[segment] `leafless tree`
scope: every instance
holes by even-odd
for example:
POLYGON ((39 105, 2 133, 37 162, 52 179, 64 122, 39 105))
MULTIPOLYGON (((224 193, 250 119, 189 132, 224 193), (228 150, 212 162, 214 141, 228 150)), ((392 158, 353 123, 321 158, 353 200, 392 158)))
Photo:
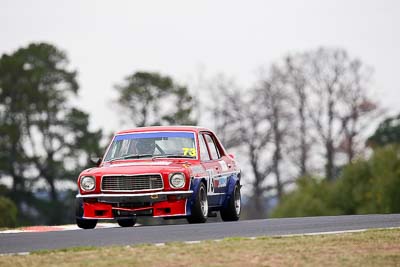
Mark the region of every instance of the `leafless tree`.
POLYGON ((217 79, 211 87, 212 95, 206 102, 212 105, 210 109, 217 133, 221 136, 226 146, 232 148, 240 148, 247 159, 252 178, 252 217, 263 217, 265 210, 264 202, 266 194, 274 192, 279 200, 284 193, 286 185, 293 182, 297 177, 314 174, 314 166, 318 165, 315 161, 319 158, 323 159, 326 179, 330 180, 337 176, 339 153, 344 152, 349 163, 359 151, 369 121, 377 116, 377 105, 370 95, 371 87, 369 81, 370 72, 359 60, 350 58, 345 50, 322 48, 303 53, 292 54, 272 66, 268 71, 264 71, 257 83, 248 90, 240 90, 227 80, 217 79))
POLYGON ((244 92, 235 83, 233 79, 225 76, 222 73, 213 78, 209 86, 209 95, 206 99, 205 105, 209 111, 209 119, 213 121, 213 128, 227 149, 240 146, 242 142, 241 125, 246 118, 246 114, 242 110, 244 106, 244 100, 243 102, 244 92))
POLYGON ((361 122, 375 110, 377 106, 367 97, 371 88, 368 81, 368 76, 364 70, 366 68, 359 60, 350 58, 346 51, 339 49, 333 49, 321 48, 317 50, 308 52, 298 56, 303 58, 303 73, 306 86, 310 91, 311 95, 309 99, 307 111, 314 128, 324 148, 325 160, 325 175, 327 179, 332 180, 337 174, 337 153, 342 149, 346 154, 350 163, 356 152, 355 140, 362 134, 361 122))
MULTIPOLYGON (((272 170, 269 158, 268 160, 267 146, 272 137, 272 128, 260 111, 260 106, 254 103, 255 98, 249 98, 243 103, 242 101, 240 109, 235 110, 241 110, 241 114, 245 116, 241 118, 241 126, 240 130, 241 134, 241 138, 245 148, 250 165, 253 177, 252 184, 252 201, 254 205, 252 215, 254 217, 263 217, 265 211, 264 198, 265 193, 269 191, 272 188, 265 183, 272 170)), ((238 107, 238 103, 236 103, 236 108, 238 107)))
POLYGON ((366 129, 371 125, 374 120, 381 116, 383 111, 379 108, 377 104, 370 95, 370 80, 371 72, 369 68, 364 66, 359 60, 351 60, 348 65, 347 73, 340 100, 342 103, 343 108, 339 111, 339 118, 341 122, 343 137, 338 149, 346 154, 349 165, 360 150, 360 144, 365 142, 360 142, 366 129))
POLYGON ((287 87, 288 94, 293 95, 291 99, 294 108, 293 112, 292 127, 291 135, 293 139, 292 143, 293 151, 296 156, 292 159, 294 164, 298 166, 299 168, 298 176, 301 177, 310 174, 310 155, 313 143, 312 141, 313 137, 309 127, 310 126, 309 117, 307 111, 307 107, 309 103, 310 91, 307 85, 307 81, 303 70, 304 58, 301 56, 296 55, 294 56, 287 56, 284 61, 281 67, 285 77, 285 84, 287 87))
POLYGON ((292 120, 291 96, 287 90, 285 74, 282 70, 275 65, 273 65, 270 70, 260 82, 260 86, 254 91, 254 98, 253 103, 257 105, 259 112, 265 121, 269 126, 271 130, 271 144, 272 148, 271 171, 275 179, 275 187, 278 199, 282 198, 284 185, 281 168, 283 157, 283 152, 287 144, 287 140, 292 120))
POLYGON ((336 146, 335 142, 340 139, 340 125, 338 125, 337 114, 339 107, 338 99, 340 99, 341 87, 340 80, 345 71, 344 67, 342 63, 346 56, 344 51, 335 51, 320 49, 315 52, 310 52, 305 55, 307 63, 306 68, 306 75, 307 82, 314 94, 313 103, 309 107, 309 114, 324 147, 325 153, 325 175, 328 180, 333 179, 335 175, 335 166, 336 146))
POLYGON ((249 167, 251 174, 245 173, 243 178, 247 181, 246 177, 253 176, 250 182, 251 186, 251 209, 248 211, 253 218, 260 218, 265 217, 265 213, 264 196, 267 191, 272 189, 265 184, 266 179, 271 172, 270 162, 267 158, 266 147, 270 141, 271 135, 270 125, 266 122, 265 117, 261 111, 261 107, 254 103, 255 97, 250 91, 237 87, 233 81, 223 76, 218 76, 210 86, 210 93, 211 97, 208 98, 209 111, 214 122, 214 128, 226 148, 234 149, 242 152, 247 161, 246 167, 249 167))

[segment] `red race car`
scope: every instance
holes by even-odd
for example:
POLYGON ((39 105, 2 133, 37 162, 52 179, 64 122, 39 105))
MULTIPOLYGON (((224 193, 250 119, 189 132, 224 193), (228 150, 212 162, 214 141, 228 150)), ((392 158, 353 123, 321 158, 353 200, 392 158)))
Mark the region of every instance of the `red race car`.
POLYGON ((205 223, 208 216, 219 211, 223 221, 235 221, 239 219, 241 208, 240 180, 241 172, 232 155, 228 155, 221 143, 212 131, 205 128, 184 126, 176 127, 146 127, 123 131, 116 134, 108 147, 104 157, 98 160, 97 167, 85 170, 79 175, 78 182, 79 193, 76 197, 76 223, 80 228, 89 229, 96 227, 98 219, 116 219, 119 225, 123 227, 134 226, 137 216, 146 216, 170 218, 187 218, 189 223, 205 223))

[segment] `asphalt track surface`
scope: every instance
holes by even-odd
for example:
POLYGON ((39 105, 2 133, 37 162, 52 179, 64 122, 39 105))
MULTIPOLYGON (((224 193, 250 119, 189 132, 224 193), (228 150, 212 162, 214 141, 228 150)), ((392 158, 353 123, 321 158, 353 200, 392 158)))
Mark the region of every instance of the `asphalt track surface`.
POLYGON ((315 233, 380 228, 400 227, 400 214, 393 214, 391 215, 368 215, 313 217, 277 219, 253 220, 247 220, 235 222, 228 222, 197 224, 164 225, 158 226, 142 226, 130 228, 119 228, 121 227, 86 230, 78 230, 32 233, 4 233, 0 234, 0 253, 12 253, 27 252, 46 249, 56 249, 81 246, 98 246, 121 245, 130 245, 148 243, 160 243, 178 241, 192 241, 216 239, 239 236, 246 237, 267 236, 315 233))

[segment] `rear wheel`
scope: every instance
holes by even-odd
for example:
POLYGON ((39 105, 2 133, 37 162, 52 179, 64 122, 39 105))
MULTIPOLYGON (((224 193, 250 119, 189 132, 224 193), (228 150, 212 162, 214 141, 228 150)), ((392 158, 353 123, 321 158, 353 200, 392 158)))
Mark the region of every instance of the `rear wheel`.
POLYGON ((197 192, 196 199, 196 200, 193 206, 192 207, 191 214, 187 219, 189 223, 205 223, 207 219, 208 215, 208 207, 207 190, 205 185, 202 181, 197 192))
POLYGON ((77 218, 76 221, 76 223, 79 228, 86 229, 91 229, 95 228, 97 224, 97 220, 93 219, 95 220, 87 219, 83 219, 77 218))
POLYGON ((239 220, 241 211, 241 202, 240 185, 236 184, 230 199, 228 203, 226 208, 220 210, 221 217, 223 221, 235 221, 239 220))
POLYGON ((136 219, 118 219, 117 222, 119 225, 119 226, 124 227, 133 227, 135 225, 136 221, 136 219))

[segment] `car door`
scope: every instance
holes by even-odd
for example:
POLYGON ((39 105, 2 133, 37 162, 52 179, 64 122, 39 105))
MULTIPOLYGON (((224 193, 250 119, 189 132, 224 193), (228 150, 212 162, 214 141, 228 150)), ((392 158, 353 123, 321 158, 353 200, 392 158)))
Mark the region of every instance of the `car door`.
MULTIPOLYGON (((204 142, 204 148, 206 148, 208 153, 208 158, 204 155, 205 159, 202 159, 202 165, 206 170, 208 174, 207 187, 207 191, 209 203, 210 207, 215 206, 220 206, 222 202, 222 198, 225 194, 226 184, 226 179, 223 178, 223 172, 226 172, 225 167, 227 168, 226 164, 221 163, 223 155, 219 147, 216 139, 214 135, 210 132, 202 132, 199 138, 201 138, 200 142, 204 142)), ((202 146, 202 143, 199 144, 202 146)))

